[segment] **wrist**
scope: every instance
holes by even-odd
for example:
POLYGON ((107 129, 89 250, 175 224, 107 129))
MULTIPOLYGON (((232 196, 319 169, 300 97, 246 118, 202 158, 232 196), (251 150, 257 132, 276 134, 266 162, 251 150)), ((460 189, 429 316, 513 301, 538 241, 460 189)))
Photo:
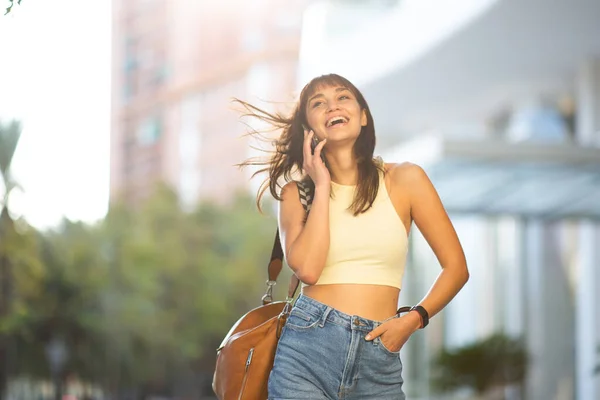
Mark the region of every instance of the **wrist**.
POLYGON ((423 324, 423 322, 422 318, 419 313, 415 310, 412 310, 405 316, 410 317, 413 323, 414 329, 416 331, 422 328, 423 324))
POLYGON ((331 189, 331 185, 328 181, 327 183, 316 185, 315 186, 315 193, 320 192, 318 193, 323 193, 330 194, 331 189))
POLYGON ((414 305, 410 310, 410 312, 415 312, 419 315, 421 320, 421 324, 420 329, 424 328, 428 325, 429 321, 429 314, 425 308, 423 306, 419 305, 414 305))

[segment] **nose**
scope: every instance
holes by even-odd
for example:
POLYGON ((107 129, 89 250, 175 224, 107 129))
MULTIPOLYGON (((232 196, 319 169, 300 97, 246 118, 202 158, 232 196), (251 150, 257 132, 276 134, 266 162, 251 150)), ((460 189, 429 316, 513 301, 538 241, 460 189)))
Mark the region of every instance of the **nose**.
POLYGON ((333 111, 339 110, 339 107, 336 101, 331 101, 327 103, 327 113, 329 113, 333 111))

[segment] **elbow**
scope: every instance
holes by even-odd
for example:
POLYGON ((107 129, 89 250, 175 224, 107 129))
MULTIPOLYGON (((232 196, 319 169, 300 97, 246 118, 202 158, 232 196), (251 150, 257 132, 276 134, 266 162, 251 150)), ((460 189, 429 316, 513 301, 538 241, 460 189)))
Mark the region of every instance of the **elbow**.
POLYGON ((452 277, 451 279, 456 282, 459 287, 463 287, 468 281, 470 277, 470 274, 466 265, 467 264, 460 262, 462 263, 457 263, 450 265, 446 268, 448 272, 448 275, 452 277))
POLYGON ((466 266, 466 264, 462 270, 461 268, 460 277, 461 281, 464 286, 468 281, 470 277, 470 274, 466 266))
POLYGON ((313 285, 317 283, 319 279, 319 274, 315 273, 311 268, 309 268, 303 267, 305 268, 300 268, 296 269, 292 268, 296 275, 300 281, 307 285, 313 285))
POLYGON ((300 281, 307 285, 313 285, 317 283, 319 279, 320 275, 314 266, 306 264, 296 264, 292 263, 288 263, 289 266, 300 281))
POLYGON ((297 274, 299 280, 303 282, 304 284, 309 285, 314 285, 318 282, 319 278, 320 277, 316 274, 312 273, 306 273, 299 275, 297 274))

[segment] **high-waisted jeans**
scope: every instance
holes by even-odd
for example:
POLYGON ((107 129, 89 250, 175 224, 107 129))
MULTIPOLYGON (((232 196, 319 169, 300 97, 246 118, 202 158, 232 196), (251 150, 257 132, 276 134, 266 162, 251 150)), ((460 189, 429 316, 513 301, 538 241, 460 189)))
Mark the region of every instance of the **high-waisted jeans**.
POLYGON ((402 372, 402 367, 399 352, 392 352, 385 347, 379 338, 369 341, 365 341, 366 334, 383 323, 356 316, 348 315, 308 297, 301 295, 296 301, 281 335, 275 356, 274 366, 270 375, 268 384, 269 400, 327 399, 362 400, 374 399, 381 400, 404 400, 402 372))

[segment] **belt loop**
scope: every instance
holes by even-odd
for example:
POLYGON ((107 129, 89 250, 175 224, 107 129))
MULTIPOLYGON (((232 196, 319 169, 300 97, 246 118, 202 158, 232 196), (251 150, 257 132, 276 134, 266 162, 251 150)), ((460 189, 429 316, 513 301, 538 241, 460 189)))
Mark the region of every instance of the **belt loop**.
POLYGON ((323 328, 328 316, 332 309, 331 307, 327 307, 325 311, 324 311, 320 321, 319 326, 321 328, 323 328))

